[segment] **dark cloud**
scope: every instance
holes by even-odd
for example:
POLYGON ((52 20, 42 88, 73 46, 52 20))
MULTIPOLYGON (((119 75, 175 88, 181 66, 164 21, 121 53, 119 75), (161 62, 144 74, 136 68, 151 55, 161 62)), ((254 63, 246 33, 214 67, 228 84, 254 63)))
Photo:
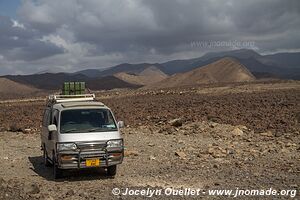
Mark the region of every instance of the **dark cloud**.
POLYGON ((64 53, 64 50, 53 44, 49 44, 45 42, 36 40, 30 40, 25 43, 27 44, 20 48, 15 48, 9 51, 5 54, 4 54, 8 60, 15 60, 32 61, 47 57, 49 57, 58 54, 64 53))
POLYGON ((0 49, 0 53, 2 57, 8 60, 20 60, 29 61, 36 60, 55 55, 56 54, 60 54, 64 52, 62 48, 54 45, 53 43, 49 43, 40 40, 41 35, 40 35, 35 31, 26 29, 25 27, 17 22, 10 19, 6 17, 0 16, 0 41, 1 45, 0 49))
POLYGON ((156 62, 168 60, 199 56, 209 51, 213 51, 236 48, 236 46, 216 47, 201 46, 191 47, 191 42, 235 41, 246 42, 252 42, 254 48, 260 53, 284 50, 300 50, 300 1, 296 0, 226 0, 222 1, 210 0, 150 0, 103 0, 99 1, 95 0, 76 1, 72 0, 53 0, 49 1, 39 0, 24 0, 18 11, 18 22, 24 26, 13 26, 14 22, 10 18, 0 17, 0 40, 1 44, 0 51, 0 65, 4 63, 12 71, 28 72, 35 69, 42 71, 43 67, 48 68, 54 67, 58 69, 75 70, 85 67, 105 67, 124 62, 156 62), (21 66, 31 66, 29 69, 21 66))

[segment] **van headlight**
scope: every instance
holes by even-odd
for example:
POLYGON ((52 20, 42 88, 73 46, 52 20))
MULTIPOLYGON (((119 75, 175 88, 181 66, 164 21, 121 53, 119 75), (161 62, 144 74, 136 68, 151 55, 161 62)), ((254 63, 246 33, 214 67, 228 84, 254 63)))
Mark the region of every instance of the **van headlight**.
POLYGON ((123 146, 123 140, 121 139, 117 139, 119 140, 111 140, 107 141, 107 148, 122 148, 123 146))
POLYGON ((60 151, 72 150, 76 150, 77 148, 76 144, 74 143, 58 143, 57 146, 57 150, 60 151))

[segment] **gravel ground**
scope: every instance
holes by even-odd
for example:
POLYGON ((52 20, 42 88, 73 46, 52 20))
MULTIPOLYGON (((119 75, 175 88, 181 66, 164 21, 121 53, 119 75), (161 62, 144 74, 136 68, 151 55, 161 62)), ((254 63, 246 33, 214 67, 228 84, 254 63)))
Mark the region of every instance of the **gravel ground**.
MULTIPOLYGON (((299 190, 300 178, 300 139, 299 126, 297 117, 299 112, 299 84, 286 83, 277 85, 246 85, 230 87, 218 86, 214 88, 185 88, 162 91, 111 91, 108 96, 102 96, 103 101, 113 109, 119 119, 124 119, 127 125, 122 131, 126 147, 126 156, 123 164, 119 166, 117 176, 113 179, 106 177, 103 170, 69 171, 63 179, 55 181, 52 176, 52 168, 43 167, 39 133, 40 116, 45 102, 21 102, 1 103, 1 108, 0 157, 1 166, 0 175, 0 199, 141 199, 148 198, 144 196, 135 196, 113 195, 112 190, 119 187, 123 193, 127 189, 160 189, 164 191, 168 188, 179 189, 189 188, 201 189, 201 194, 197 196, 176 196, 156 195, 152 199, 191 199, 228 199, 228 196, 209 196, 208 192, 212 189, 254 189, 299 190), (175 123, 169 121, 176 118, 182 118, 175 123), (8 130, 14 128, 13 132, 8 130)), ((278 196, 263 196, 261 199, 291 199, 291 196, 278 196)), ((256 199, 259 197, 249 197, 241 196, 236 199, 256 199)), ((299 193, 293 199, 299 199, 299 193)))

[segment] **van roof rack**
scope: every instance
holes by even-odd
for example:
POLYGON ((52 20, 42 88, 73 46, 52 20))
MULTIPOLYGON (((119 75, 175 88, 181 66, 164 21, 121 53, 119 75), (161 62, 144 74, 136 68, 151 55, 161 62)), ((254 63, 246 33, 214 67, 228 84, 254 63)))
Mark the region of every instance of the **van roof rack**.
POLYGON ((79 102, 90 101, 94 101, 95 99, 95 94, 80 94, 78 95, 50 95, 48 98, 47 104, 49 105, 50 104, 62 103, 69 102, 79 102))

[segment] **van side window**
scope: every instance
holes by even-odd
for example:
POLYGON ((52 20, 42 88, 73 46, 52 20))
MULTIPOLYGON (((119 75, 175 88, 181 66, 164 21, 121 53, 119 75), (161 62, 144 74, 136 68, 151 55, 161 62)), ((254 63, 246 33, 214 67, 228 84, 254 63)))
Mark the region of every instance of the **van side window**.
POLYGON ((42 125, 44 126, 48 126, 49 124, 50 118, 49 120, 50 116, 50 110, 49 109, 45 109, 43 118, 43 122, 42 125))

